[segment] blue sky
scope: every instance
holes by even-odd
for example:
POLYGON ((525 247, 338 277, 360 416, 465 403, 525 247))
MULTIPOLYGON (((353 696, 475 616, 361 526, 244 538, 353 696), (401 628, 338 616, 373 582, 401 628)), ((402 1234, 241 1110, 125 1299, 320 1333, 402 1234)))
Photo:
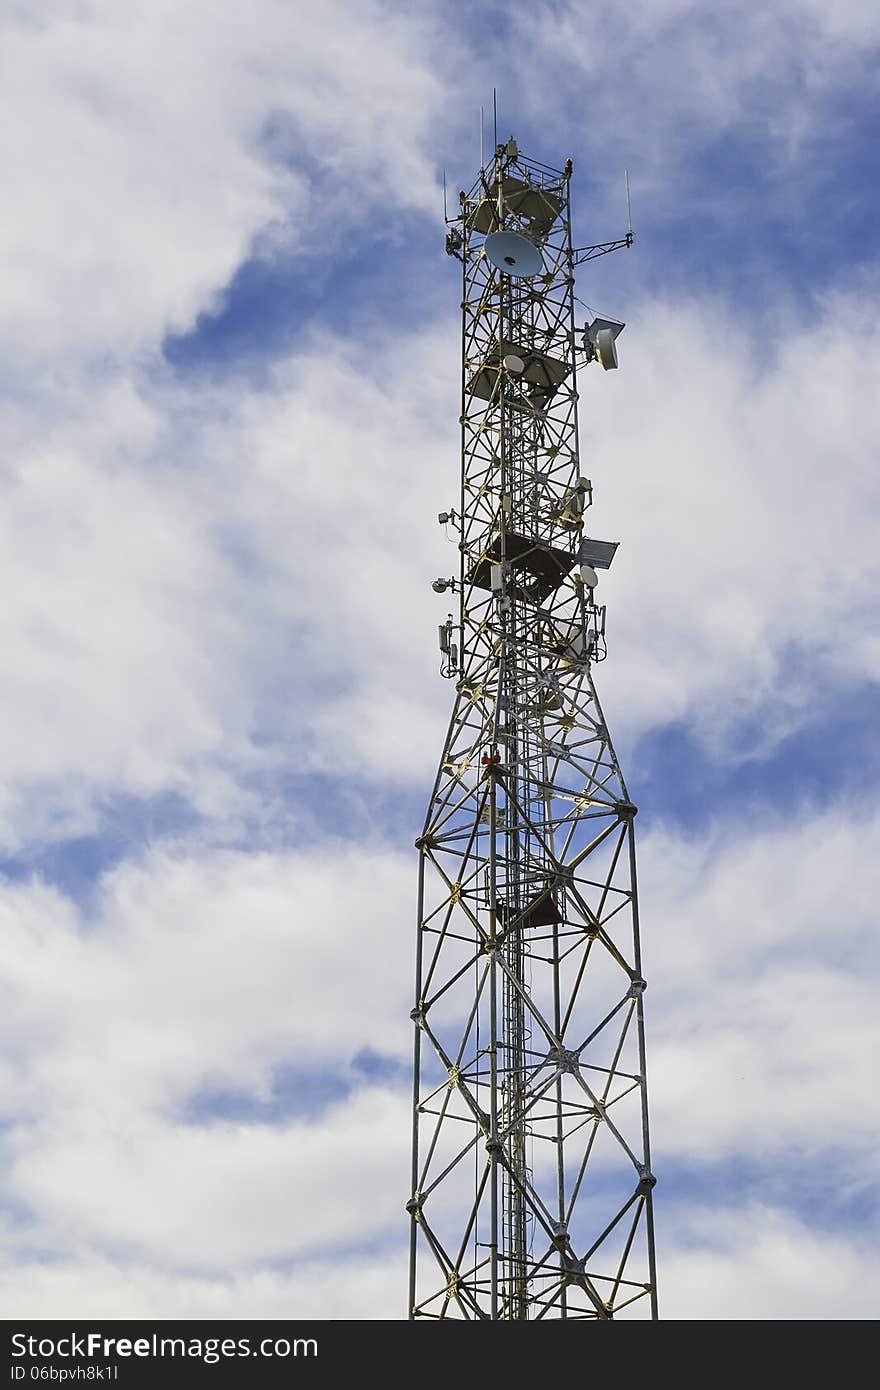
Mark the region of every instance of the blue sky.
POLYGON ((500 132, 551 165, 573 157, 575 233, 584 244, 625 229, 623 169, 630 169, 636 246, 579 272, 579 299, 626 322, 619 373, 580 381, 583 465, 595 484, 595 531, 623 542, 601 594, 608 605, 609 659, 595 673, 638 816, 663 1315, 681 1319, 870 1318, 877 1284, 873 985, 876 974, 878 589, 877 70, 880 22, 868 1, 781 0, 769 8, 663 0, 600 11, 581 1, 472 8, 330 0, 314 14, 289 0, 256 0, 245 17, 214 0, 121 11, 107 0, 9 9, 3 155, 12 211, 3 228, 2 695, 0 699, 0 1289, 10 1316, 401 1316, 404 1309, 410 1000, 417 833, 448 718, 449 687, 436 676, 435 627, 447 611, 429 585, 451 562, 435 515, 457 495, 458 275, 443 251, 441 170, 453 195, 477 173, 479 107, 499 88, 500 132))

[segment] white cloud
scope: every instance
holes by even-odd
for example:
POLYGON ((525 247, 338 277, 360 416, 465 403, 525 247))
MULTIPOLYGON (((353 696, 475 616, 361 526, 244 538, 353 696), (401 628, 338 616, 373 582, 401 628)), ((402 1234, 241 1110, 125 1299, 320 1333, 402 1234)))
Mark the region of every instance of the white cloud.
MULTIPOLYGON (((676 1213, 674 1232, 661 1233, 660 1313, 664 1319, 691 1321, 702 1320, 783 1321, 872 1320, 876 1315, 876 1290, 880 1271, 875 1242, 861 1236, 834 1234, 770 1205, 719 1204, 707 1207, 697 1203, 676 1213)), ((798 1173, 792 1170, 792 1184, 797 1185, 798 1173)))
MULTIPOLYGON (((14 1316, 320 1316, 333 1303, 353 1316, 400 1316, 401 1256, 363 1256, 366 1243, 396 1241, 406 1183, 407 1096, 364 1079, 352 1060, 360 1048, 407 1056, 414 863, 404 856, 326 838, 312 851, 217 850, 257 825, 267 843, 314 814, 271 789, 273 776, 323 772, 355 798, 365 780, 427 793, 451 692, 433 677, 435 625, 446 609, 428 585, 455 565, 433 518, 457 493, 455 286, 445 321, 401 331, 374 322, 363 346, 329 333, 304 335, 259 385, 175 381, 157 356, 163 337, 216 308, 245 257, 296 254, 319 274, 359 227, 395 240, 398 216, 437 207, 435 158, 483 61, 453 24, 418 8, 334 0, 314 12, 273 0, 239 11, 207 1, 136 9, 58 2, 7 9, 1 150, 10 198, 1 234, 0 359, 11 394, 2 416, 0 627, 2 646, 0 843, 15 853, 102 828, 120 800, 176 794, 211 823, 185 841, 135 849, 82 909, 37 880, 0 891, 5 1187, 16 1216, 5 1227, 4 1307, 14 1316), (186 1110, 196 1096, 233 1092, 265 1102, 283 1069, 352 1084, 349 1101, 271 1123, 205 1122, 186 1110), (293 1273, 262 1267, 297 1254, 293 1273)), ((769 304, 777 341, 765 350, 739 315, 704 301, 632 303, 620 374, 583 381, 584 464, 597 486, 596 530, 625 541, 607 580, 612 658, 598 679, 620 741, 685 719, 718 757, 736 757, 744 721, 758 756, 844 691, 878 677, 880 650, 874 628, 877 394, 876 285, 850 276, 808 322, 769 304)), ((657 1165, 734 1163, 743 1153, 774 1179, 783 1163, 819 1164, 832 1146, 840 1185, 861 1191, 872 1143, 867 925, 876 896, 868 822, 836 806, 784 825, 722 823, 700 841, 658 832, 644 837, 642 858, 657 1165), (847 1115, 846 1152, 825 1119, 831 1108, 847 1115)), ((643 197, 675 199, 693 148, 725 131, 763 131, 774 164, 796 159, 876 36, 876 10, 854 2, 828 12, 805 0, 765 15, 732 5, 712 24, 674 0, 593 30, 589 7, 568 5, 532 32, 529 7, 512 12, 531 67, 520 100, 596 110, 614 86, 612 146, 640 137, 643 197)), ((840 1279, 815 1316, 852 1316, 851 1290, 872 1272, 857 1241, 812 1230, 774 1205, 759 1175, 751 1206, 668 1214, 666 1315, 754 1317, 818 1307, 804 1270, 824 1262, 840 1279)))
POLYGON ((860 293, 830 295, 809 327, 784 320, 767 347, 763 324, 752 329, 705 305, 661 302, 638 309, 617 380, 590 380, 584 452, 597 486, 596 528, 624 540, 613 572, 601 590, 609 608, 611 659, 599 675, 611 722, 631 732, 685 717, 697 733, 723 747, 747 720, 757 752, 771 749, 780 737, 814 718, 830 690, 879 676, 871 610, 879 569, 869 519, 879 490, 870 442, 878 437, 877 382, 880 346, 863 308, 867 285, 860 293))
MULTIPOLYGON (((6 839, 14 843, 18 834, 47 834, 54 818, 89 822, 89 802, 108 784, 142 796, 179 787, 198 756, 218 756, 235 714, 226 702, 226 719, 203 698, 217 679, 215 652, 222 643, 236 644, 236 617, 202 610, 201 594, 223 584, 222 567, 171 473, 159 466, 151 473, 140 468, 161 427, 156 412, 128 387, 96 394, 88 420, 67 421, 67 428, 22 448, 5 481, 2 514, 4 596, 0 604, 0 628, 7 665, 3 745, 6 839)), ((213 698, 225 703, 223 688, 213 698)))
MULTIPOLYGON (((866 441, 878 437, 878 344, 859 295, 842 292, 829 296, 809 329, 787 317, 759 365, 750 331, 717 306, 649 301, 637 311, 617 378, 583 374, 582 456, 597 489, 590 531, 623 538, 620 555, 599 593, 609 603, 610 661, 597 674, 612 726, 624 739, 682 718, 720 754, 736 753, 743 725, 752 724, 748 753, 771 751, 780 737, 810 721, 823 692, 874 679, 880 674, 871 614, 878 569, 871 520, 879 487, 866 441), (668 350, 673 325, 680 352, 668 350)), ((427 591, 432 553, 442 573, 445 552, 429 530, 433 509, 452 491, 455 471, 444 407, 452 415, 453 403, 418 384, 439 378, 453 346, 451 327, 371 356, 372 386, 340 347, 293 361, 276 379, 277 395, 245 401, 242 412, 220 448, 252 459, 247 522, 255 528, 254 548, 277 557, 297 598, 305 648, 341 688, 309 716, 319 757, 386 776, 427 773, 410 749, 442 736, 438 694, 428 684, 429 625, 444 609, 427 591), (334 402, 345 398, 356 424, 332 418, 334 402), (411 351, 414 371, 399 369, 411 351)))
POLYGON ((411 955, 410 889, 416 854, 398 857, 326 841, 319 850, 274 854, 218 851, 195 857, 158 851, 111 873, 104 881, 95 913, 78 915, 63 896, 42 884, 4 885, 2 959, 11 1002, 3 1022, 5 1040, 20 1069, 19 1084, 4 1098, 7 1109, 62 1106, 105 1115, 177 1108, 195 1091, 221 1089, 268 1095, 278 1067, 342 1074, 362 1047, 393 1054, 409 1049, 409 972, 389 965, 411 955))
POLYGON ((425 424, 409 383, 393 390, 363 378, 338 350, 332 366, 318 349, 287 365, 271 394, 185 394, 117 386, 95 392, 86 414, 66 418, 46 440, 22 442, 7 475, 0 527, 0 631, 4 645, 2 837, 7 845, 93 830, 99 802, 113 795, 151 796, 176 791, 205 814, 228 819, 249 805, 240 779, 262 770, 318 767, 428 778, 435 721, 442 722, 447 690, 432 681, 437 605, 422 564, 433 546, 439 569, 456 561, 436 527, 436 508, 453 490, 452 468, 445 489, 437 437, 425 424))
POLYGON ((394 1057, 409 1054, 410 979, 400 962, 411 957, 410 863, 327 844, 313 854, 268 855, 219 853, 196 859, 159 854, 109 875, 94 916, 82 918, 59 893, 38 884, 5 887, 1 898, 4 1081, 6 1200, 31 1215, 6 1238, 21 1256, 53 1249, 130 1251, 134 1258, 215 1272, 300 1253, 354 1247, 403 1219, 409 1126, 408 1093, 369 1083, 352 1062, 363 1049, 394 1057), (246 1123, 223 1120, 224 1095, 269 1101, 280 1078, 290 1091, 291 1118, 246 1123), (346 1081, 352 1088, 347 1098, 309 1118, 309 1078, 346 1081), (212 1098, 216 1119, 191 1104, 212 1098))
MULTIPOLYGON (((369 1241, 396 1241, 406 1186, 409 1090, 366 1082, 351 1062, 362 1047, 407 1062, 414 864, 408 856, 346 851, 330 843, 308 854, 156 853, 110 874, 89 917, 39 883, 4 888, 2 933, 7 1115, 5 1192, 22 1217, 5 1232, 8 1256, 27 1267, 51 1251, 58 1269, 39 1276, 21 1306, 44 1289, 65 1309, 93 1307, 106 1285, 107 1262, 121 1260, 125 1275, 111 1304, 168 1315, 178 1294, 186 1307, 223 1310, 265 1295, 270 1310, 278 1289, 262 1266, 280 1259, 325 1260, 331 1247, 347 1265, 369 1241), (301 1079, 346 1077, 354 1088, 347 1098, 269 1122, 258 1112, 285 1067, 301 1079), (249 1096, 257 1105, 250 1123, 187 1113, 193 1097, 249 1096), (72 1259, 94 1283, 74 1299, 68 1285, 72 1259), (167 1270, 168 1299, 157 1300, 153 1271, 167 1270)), ((700 840, 658 829, 641 837, 641 868, 657 1192, 668 1317, 747 1315, 771 1278, 778 1280, 774 1309, 794 1307, 804 1280, 794 1258, 819 1256, 826 1247, 845 1272, 867 1259, 850 1239, 779 1205, 780 1163, 799 1175, 792 1202, 822 1182, 832 1160, 836 1198, 856 1199, 868 1183, 878 1121, 869 1071, 874 1042, 869 987, 873 884, 869 851, 878 824, 831 810, 788 825, 719 826, 700 840), (664 1175, 742 1165, 733 1203, 747 1211, 749 1241, 729 1209, 724 1183, 714 1204, 664 1197, 664 1175), (724 1304, 735 1267, 751 1290, 724 1304), (705 1290, 694 1305, 688 1284, 705 1265, 705 1290)), ((383 1279, 372 1295, 347 1293, 364 1316, 389 1316, 383 1279)), ((829 1316, 846 1316, 850 1289, 844 1284, 827 1305, 829 1316)))
MULTIPOLYGON (((315 1318, 398 1319, 406 1315, 405 1252, 402 1244, 388 1253, 298 1261, 292 1271, 256 1270, 220 1277, 182 1272, 162 1264, 132 1264, 99 1256, 41 1262, 23 1258, 15 1268, 0 1275, 0 1295, 8 1319, 51 1317, 259 1319, 315 1318)), ((660 1213, 660 1307, 663 1320, 869 1320, 874 1316, 878 1269, 875 1251, 860 1241, 810 1229, 804 1222, 772 1206, 730 1204, 723 1210, 696 1205, 674 1215, 660 1213)))
MULTIPOLYGON (((266 740, 281 737, 291 690, 320 677, 322 640, 270 578, 317 576, 317 555, 300 554, 300 567, 286 562, 292 536, 237 526, 239 512, 266 512, 279 480, 263 475, 253 499, 244 432, 225 476, 206 452, 206 417, 235 416, 235 406, 218 395, 173 389, 156 364, 165 332, 190 328, 199 312, 212 309, 249 249, 268 256, 297 240, 306 256, 328 257, 351 228, 374 214, 436 205, 435 170, 426 153, 443 93, 434 22, 418 9, 400 13, 339 0, 313 14, 270 0, 239 14, 211 3, 123 12, 109 3, 74 5, 60 0, 39 14, 17 7, 4 20, 8 75, 0 152, 12 194, 0 238, 6 273, 0 293, 0 356, 11 395, 3 417, 2 591, 0 622, 6 665, 0 841, 7 847, 95 831, 108 798, 177 793, 207 814, 233 821, 248 801, 240 777, 272 767, 266 740)), ((369 537, 348 548, 348 586, 362 594, 369 537)), ((353 419, 331 443, 357 450, 343 468, 366 464, 353 419)), ((296 490, 300 527, 314 527, 319 497, 302 496, 302 477, 296 490)), ((313 411, 310 451, 325 470, 329 451, 314 449, 324 420, 313 411)), ((280 470, 302 465, 279 451, 272 462, 280 470)), ((324 761, 313 748, 296 759, 300 766, 324 761)), ((391 412, 380 410, 382 431, 392 428, 391 412)), ((281 400, 274 421, 297 402, 281 400)), ((374 424, 370 468, 380 441, 374 424)))
POLYGON ((309 1254, 344 1253, 407 1226, 404 1211, 409 1108, 406 1096, 369 1087, 314 1121, 292 1121, 278 1125, 173 1126, 159 1124, 142 1109, 136 1117, 116 1103, 108 1114, 105 1096, 96 1095, 94 1106, 54 1131, 45 1127, 37 1144, 31 1135, 18 1146, 13 1137, 10 1179, 16 1199, 39 1216, 16 1243, 27 1249, 51 1247, 112 1251, 124 1246, 136 1260, 213 1273, 309 1254))
POLYGON ((706 838, 689 843, 673 832, 643 835, 640 856, 647 975, 650 983, 649 1054, 658 1173, 662 1171, 662 1153, 690 1162, 723 1161, 736 1152, 772 1172, 779 1162, 799 1164, 834 1155, 839 1185, 858 1187, 868 1180, 880 1122, 872 1070, 878 1035, 871 999, 877 966, 873 927, 879 884, 873 851, 879 827, 876 812, 855 818, 836 808, 784 824, 757 808, 747 831, 734 832, 723 822, 706 838))
POLYGON ((198 312, 211 307, 259 234, 273 242, 303 242, 313 250, 376 204, 423 208, 436 200, 435 175, 424 148, 445 91, 433 69, 438 56, 431 21, 368 3, 334 0, 314 11, 266 0, 242 9, 204 0, 181 7, 164 2, 134 9, 103 0, 83 5, 56 0, 35 17, 30 7, 8 13, 3 25, 6 66, 0 144, 8 197, 0 244, 5 269, 0 310, 10 363, 63 352, 66 370, 84 357, 106 362, 153 351, 167 329, 187 329, 198 312))
POLYGON ((72 1260, 40 1262, 22 1258, 14 1269, 0 1270, 0 1297, 8 1319, 36 1318, 51 1310, 53 1317, 68 1319, 99 1318, 269 1320, 349 1318, 358 1319, 403 1318, 406 1309, 405 1252, 397 1248, 390 1254, 302 1260, 288 1273, 264 1269, 225 1277, 187 1274, 157 1263, 133 1265, 97 1256, 72 1260))
MULTIPOLYGON (((435 675, 435 626, 449 606, 430 592, 430 579, 456 566, 434 517, 456 494, 455 387, 447 365, 455 349, 452 319, 433 330, 375 344, 367 362, 352 345, 324 335, 278 366, 268 388, 113 387, 95 396, 91 412, 23 451, 6 487, 0 611, 6 658, 6 843, 93 823, 99 797, 179 792, 219 820, 233 815, 244 776, 284 765, 427 787, 451 695, 435 675)), ((762 755, 811 719, 829 696, 880 675, 871 611, 878 567, 871 523, 879 489, 869 441, 877 436, 878 343, 862 299, 841 290, 827 299, 814 326, 783 320, 774 352, 758 366, 749 332, 719 307, 649 301, 635 314, 617 376, 584 375, 582 450, 597 493, 589 530, 624 542, 599 594, 609 605, 610 660, 597 674, 612 730, 624 748, 637 734, 683 719, 719 756, 762 755), (664 349, 672 323, 686 353, 664 349)))
MULTIPOLYGON (((258 811, 242 780, 284 766, 428 785, 450 692, 434 679, 434 625, 446 612, 428 583, 455 562, 431 519, 457 492, 454 287, 447 321, 396 335, 375 326, 368 352, 329 333, 305 338, 262 387, 180 385, 146 370, 164 333, 212 304, 256 237, 291 217, 313 252, 332 250, 341 228, 391 206, 427 208, 433 195, 428 151, 458 38, 447 24, 441 44, 424 11, 394 14, 338 3, 315 19, 268 0, 246 19, 208 5, 120 14, 117 7, 57 5, 36 24, 23 10, 8 20, 16 121, 4 123, 25 179, 6 224, 9 300, 1 315, 13 336, 5 360, 22 389, 7 416, 0 620, 5 656, 2 839, 8 847, 95 830, 108 800, 176 793, 229 828, 258 811)), ((621 556, 601 592, 610 602, 611 661, 599 674, 612 728, 624 743, 639 732, 685 717, 723 753, 741 723, 759 721, 758 753, 810 717, 816 681, 826 689, 876 677, 880 658, 869 615, 876 565, 868 519, 878 490, 866 442, 877 435, 877 336, 863 304, 872 286, 842 287, 807 326, 783 316, 777 353, 758 372, 747 330, 720 307, 649 300, 634 308, 618 377, 583 382, 584 461, 597 483, 597 525, 623 537, 621 556), (667 350, 671 321, 689 351, 667 350)), ((645 46, 680 10, 633 17, 631 43, 645 46)), ((570 21, 563 15, 541 42, 563 42, 570 21)))
MULTIPOLYGON (((620 203, 616 181, 621 162, 633 169, 639 215, 650 223, 660 209, 693 207, 698 196, 700 212, 721 215, 735 206, 740 193, 702 171, 696 184, 694 160, 721 137, 761 147, 760 167, 786 174, 796 166, 800 190, 816 187, 826 171, 804 159, 814 140, 847 131, 837 106, 840 94, 869 81, 880 32, 876 9, 868 0, 832 7, 810 0, 786 0, 761 9, 741 1, 708 7, 695 0, 650 0, 614 9, 599 9, 585 0, 571 0, 555 8, 551 23, 543 9, 523 5, 512 13, 517 42, 510 47, 515 106, 526 104, 532 121, 546 128, 557 123, 560 108, 581 113, 572 134, 589 142, 591 200, 607 195, 609 178, 615 180, 614 195, 620 203), (530 81, 536 68, 552 74, 552 80, 530 81)), ((503 92, 505 108, 514 105, 503 92)))

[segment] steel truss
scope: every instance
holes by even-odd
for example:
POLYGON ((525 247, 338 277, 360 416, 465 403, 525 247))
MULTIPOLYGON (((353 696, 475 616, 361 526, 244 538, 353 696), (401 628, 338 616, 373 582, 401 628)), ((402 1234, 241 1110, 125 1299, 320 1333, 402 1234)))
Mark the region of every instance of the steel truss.
POLYGON ((453 712, 422 834, 419 869, 411 1214, 410 1317, 504 1320, 657 1317, 640 950, 633 821, 635 814, 594 687, 591 665, 604 654, 604 610, 595 605, 589 569, 581 570, 591 486, 581 474, 578 443, 573 267, 632 238, 578 250, 571 243, 569 174, 523 158, 513 140, 501 146, 460 205, 446 248, 462 260, 462 466, 458 526, 460 607, 444 669, 458 678, 453 712), (485 235, 498 230, 519 232, 540 247, 546 273, 529 280, 497 272, 482 251, 485 235))

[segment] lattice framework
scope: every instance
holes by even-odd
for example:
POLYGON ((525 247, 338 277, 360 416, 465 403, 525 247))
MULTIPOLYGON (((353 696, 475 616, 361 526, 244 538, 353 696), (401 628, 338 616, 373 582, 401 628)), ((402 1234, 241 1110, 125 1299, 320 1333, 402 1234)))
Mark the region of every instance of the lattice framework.
POLYGON ((411 1215, 410 1316, 502 1320, 657 1316, 641 964, 632 805, 594 686, 592 667, 604 654, 605 615, 581 566, 592 487, 582 475, 578 439, 574 266, 632 239, 575 250, 571 238, 570 165, 560 171, 521 156, 513 140, 499 147, 461 203, 447 246, 462 262, 461 492, 457 514, 459 612, 446 671, 457 677, 453 711, 418 848, 419 858, 411 1215), (485 236, 499 230, 523 233, 541 250, 546 274, 529 280, 498 272, 483 252, 485 236))

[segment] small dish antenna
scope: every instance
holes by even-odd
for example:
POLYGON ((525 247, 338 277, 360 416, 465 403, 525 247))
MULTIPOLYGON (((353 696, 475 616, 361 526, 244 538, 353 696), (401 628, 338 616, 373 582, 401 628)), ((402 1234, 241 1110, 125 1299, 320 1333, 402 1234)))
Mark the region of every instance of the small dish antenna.
POLYGON ((596 356, 604 370, 614 369, 618 368, 618 358, 615 340, 616 336, 612 329, 599 329, 596 334, 595 344, 596 356))
POLYGON ((515 375, 522 375, 525 370, 525 363, 522 358, 514 354, 509 354, 503 358, 502 364, 508 373, 515 375))
POLYGON ((584 330, 583 345, 588 355, 587 361, 597 360, 604 370, 615 369, 619 366, 616 345, 616 339, 625 327, 623 323, 597 316, 584 330))
POLYGON ((585 563, 580 566, 580 577, 584 585, 589 588, 595 588, 598 583, 598 576, 595 569, 588 564, 585 563))
POLYGON ((494 267, 503 273, 516 278, 530 278, 544 272, 544 263, 539 251, 532 242, 522 235, 512 232, 495 232, 486 237, 484 244, 484 251, 487 258, 494 267))

